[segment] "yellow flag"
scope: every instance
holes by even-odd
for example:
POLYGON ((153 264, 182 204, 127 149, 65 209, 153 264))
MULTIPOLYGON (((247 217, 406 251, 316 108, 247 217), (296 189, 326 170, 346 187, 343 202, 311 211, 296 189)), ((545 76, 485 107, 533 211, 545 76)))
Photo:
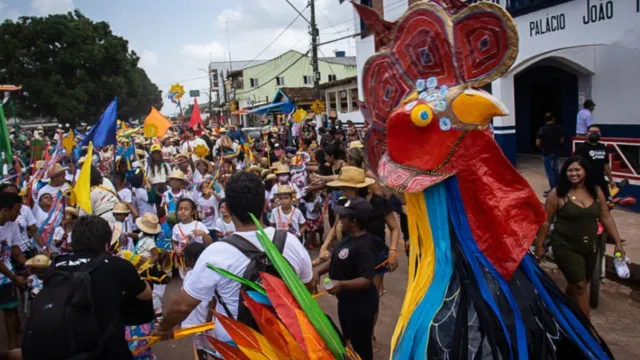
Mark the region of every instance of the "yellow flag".
POLYGON ((75 185, 74 190, 76 201, 79 207, 86 211, 88 214, 92 214, 91 198, 90 193, 91 189, 90 182, 92 161, 93 151, 93 145, 91 141, 89 144, 88 151, 83 164, 75 185))

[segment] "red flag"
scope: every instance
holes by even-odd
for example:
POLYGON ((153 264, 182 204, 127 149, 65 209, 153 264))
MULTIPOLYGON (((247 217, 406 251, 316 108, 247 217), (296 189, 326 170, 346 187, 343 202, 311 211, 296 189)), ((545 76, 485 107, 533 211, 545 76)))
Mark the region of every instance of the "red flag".
POLYGON ((204 125, 200 114, 199 107, 197 102, 197 98, 194 98, 194 103, 193 110, 191 116, 191 118, 188 124, 189 127, 194 128, 195 128, 196 124, 200 124, 201 129, 204 129, 204 125))

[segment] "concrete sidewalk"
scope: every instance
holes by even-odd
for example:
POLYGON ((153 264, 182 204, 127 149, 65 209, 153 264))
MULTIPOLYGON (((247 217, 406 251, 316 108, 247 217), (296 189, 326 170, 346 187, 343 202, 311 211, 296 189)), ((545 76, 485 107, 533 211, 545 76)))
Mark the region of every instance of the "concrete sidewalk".
MULTIPOLYGON (((640 214, 625 210, 624 207, 617 207, 612 210, 612 214, 616 223, 621 238, 627 241, 623 245, 628 257, 631 259, 632 263, 640 264, 640 214)), ((517 162, 517 169, 529 183, 535 191, 542 203, 546 202, 543 196, 544 191, 549 190, 548 181, 544 172, 542 157, 534 155, 518 155, 517 162)), ((613 257, 614 245, 607 245, 607 254, 613 257)))

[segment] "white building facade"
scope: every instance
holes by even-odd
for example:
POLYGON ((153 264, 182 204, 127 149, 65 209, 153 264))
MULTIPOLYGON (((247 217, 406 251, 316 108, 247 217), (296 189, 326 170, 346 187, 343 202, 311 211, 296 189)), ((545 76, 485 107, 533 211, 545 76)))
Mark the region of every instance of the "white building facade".
MULTIPOLYGON (((604 137, 614 137, 640 139, 640 113, 637 103, 640 92, 640 6, 640 0, 494 0, 511 11, 517 25, 520 39, 518 58, 507 75, 491 83, 491 92, 501 100, 511 112, 510 116, 494 119, 495 138, 509 159, 515 164, 516 153, 536 153, 535 138, 537 129, 544 124, 543 114, 551 111, 565 130, 566 156, 571 152, 569 139, 575 135, 576 115, 585 100, 591 99, 597 104, 592 119, 601 126, 604 137)), ((415 0, 360 0, 374 8, 383 9, 385 20, 395 21, 415 0)), ((358 69, 358 94, 363 95, 361 76, 365 60, 375 52, 372 36, 356 40, 356 61, 358 69)), ((354 10, 354 23, 358 33, 361 25, 354 10)))

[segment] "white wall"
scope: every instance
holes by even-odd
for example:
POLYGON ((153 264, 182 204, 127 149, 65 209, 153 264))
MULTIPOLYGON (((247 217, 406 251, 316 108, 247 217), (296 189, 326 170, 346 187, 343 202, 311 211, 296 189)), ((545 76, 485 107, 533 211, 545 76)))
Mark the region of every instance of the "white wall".
POLYGON ((369 36, 361 40, 360 38, 356 40, 356 59, 358 86, 358 90, 359 98, 362 102, 364 100, 363 96, 364 92, 362 84, 363 72, 364 65, 367 59, 375 53, 375 48, 374 43, 373 36, 369 36))
POLYGON ((640 113, 638 109, 638 102, 640 98, 640 50, 626 48, 614 45, 596 47, 596 71, 592 78, 592 97, 596 105, 594 116, 594 121, 603 124, 611 124, 640 125, 640 113))

